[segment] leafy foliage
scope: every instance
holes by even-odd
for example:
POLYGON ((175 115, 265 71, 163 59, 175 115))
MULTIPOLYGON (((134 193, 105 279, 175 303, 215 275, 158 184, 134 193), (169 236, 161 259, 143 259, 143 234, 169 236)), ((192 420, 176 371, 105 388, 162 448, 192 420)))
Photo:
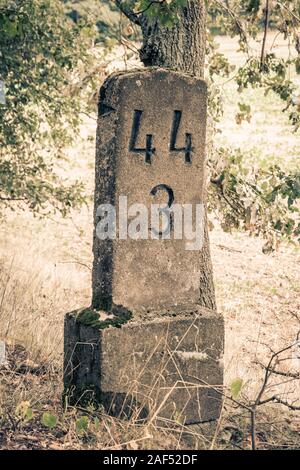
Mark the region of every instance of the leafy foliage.
POLYGON ((51 208, 66 214, 69 208, 84 201, 82 184, 78 181, 66 187, 54 171, 54 164, 57 159, 63 159, 62 147, 71 141, 73 129, 79 124, 79 114, 81 105, 77 95, 69 92, 70 78, 79 62, 87 60, 86 45, 79 29, 70 21, 66 20, 61 4, 56 0, 0 0, 0 80, 5 83, 5 104, 0 106, 0 198, 2 205, 20 202, 28 205, 35 212, 47 213, 51 208))
POLYGON ((109 48, 119 43, 120 39, 120 13, 115 3, 110 0, 61 0, 63 3, 66 16, 71 19, 74 23, 81 31, 81 35, 84 33, 91 38, 96 45, 98 44, 107 48, 109 48))
MULTIPOLYGON (((240 93, 247 88, 263 88, 266 94, 272 91, 279 96, 284 103, 284 111, 288 112, 290 120, 296 131, 300 125, 300 111, 294 102, 293 97, 296 91, 296 87, 289 78, 290 67, 294 66, 298 70, 300 59, 300 1, 275 1, 266 10, 267 2, 258 0, 245 0, 241 1, 231 0, 224 2, 216 0, 209 0, 208 5, 208 13, 210 20, 210 27, 222 34, 228 34, 232 36, 238 36, 240 50, 246 54, 246 63, 235 71, 235 79, 240 93), (284 59, 276 55, 276 50, 272 47, 266 51, 265 40, 271 28, 290 40, 290 48, 294 48, 295 54, 290 53, 289 59, 284 59), (258 56, 254 53, 250 43, 254 40, 259 40, 259 33, 263 33, 260 55, 258 56)), ((209 66, 210 78, 212 82, 225 71, 228 77, 232 69, 226 58, 217 52, 217 47, 211 34, 208 39, 208 45, 207 52, 209 56, 209 64, 213 63, 214 67, 209 66)))
MULTIPOLYGON (((300 108, 296 99, 297 87, 290 78, 290 69, 294 66, 297 72, 300 59, 300 1, 279 1, 269 2, 257 0, 227 1, 210 0, 208 4, 209 24, 211 29, 220 33, 238 37, 239 49, 245 53, 246 60, 243 66, 237 68, 229 63, 226 57, 219 53, 213 34, 209 35, 207 44, 208 66, 208 79, 210 86, 210 113, 215 123, 223 113, 221 91, 218 85, 221 76, 235 81, 240 95, 247 88, 263 89, 265 94, 274 93, 283 101, 283 111, 286 112, 293 127, 292 131, 297 132, 300 126, 300 108), (289 39, 290 53, 287 59, 277 56, 275 48, 266 49, 265 42, 271 28, 289 39), (254 53, 250 43, 255 40, 260 40, 260 54, 254 53)), ((287 172, 277 165, 262 163, 262 159, 250 155, 240 150, 234 151, 228 148, 214 148, 211 153, 209 162, 213 185, 209 188, 210 194, 209 209, 217 214, 225 230, 241 228, 255 235, 261 234, 267 240, 262 251, 269 252, 275 249, 282 238, 299 243, 300 215, 299 171, 287 172)), ((251 122, 252 112, 250 105, 243 99, 237 103, 236 123, 241 124, 244 120, 251 122)))
POLYGON ((210 189, 209 206, 209 211, 216 211, 225 231, 230 231, 233 227, 246 230, 255 235, 262 234, 266 240, 264 251, 268 252, 275 249, 282 236, 291 241, 300 241, 300 210, 299 206, 300 194, 300 170, 288 173, 284 171, 277 165, 272 165, 261 162, 256 164, 252 156, 244 153, 240 150, 233 151, 223 148, 219 148, 215 156, 218 162, 210 162, 215 176, 211 178, 212 185, 210 189), (216 196, 219 202, 216 206, 216 196))
POLYGON ((143 14, 149 18, 153 20, 159 18, 160 24, 166 28, 171 28, 178 19, 180 8, 186 6, 187 0, 138 0, 134 5, 134 9, 133 11, 137 14, 143 14))

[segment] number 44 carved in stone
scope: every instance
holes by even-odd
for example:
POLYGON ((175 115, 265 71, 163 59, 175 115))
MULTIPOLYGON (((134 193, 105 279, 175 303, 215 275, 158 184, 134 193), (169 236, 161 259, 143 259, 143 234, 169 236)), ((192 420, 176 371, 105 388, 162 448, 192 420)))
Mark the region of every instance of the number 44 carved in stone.
MULTIPOLYGON (((133 120, 131 134, 129 145, 129 151, 136 153, 145 153, 145 163, 151 164, 153 154, 154 154, 156 149, 153 146, 153 134, 146 134, 146 144, 145 148, 137 148, 136 143, 138 138, 141 120, 143 112, 142 110, 134 110, 133 120)), ((186 163, 191 163, 192 161, 191 154, 193 150, 192 145, 192 135, 188 133, 185 134, 185 147, 180 148, 176 147, 177 136, 181 121, 182 115, 182 111, 176 110, 174 112, 169 146, 171 152, 184 152, 185 160, 186 163)))

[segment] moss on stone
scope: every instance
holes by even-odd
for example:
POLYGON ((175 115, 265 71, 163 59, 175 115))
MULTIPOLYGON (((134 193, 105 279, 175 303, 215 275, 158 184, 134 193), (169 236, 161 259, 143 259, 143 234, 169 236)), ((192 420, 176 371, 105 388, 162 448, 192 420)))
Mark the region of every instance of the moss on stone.
POLYGON ((78 314, 76 318, 76 322, 83 324, 87 326, 103 329, 111 326, 119 328, 124 324, 128 322, 132 317, 132 312, 122 306, 118 305, 113 305, 111 309, 105 313, 114 315, 112 318, 108 318, 104 320, 101 320, 100 315, 98 311, 91 307, 87 308, 83 310, 78 314))

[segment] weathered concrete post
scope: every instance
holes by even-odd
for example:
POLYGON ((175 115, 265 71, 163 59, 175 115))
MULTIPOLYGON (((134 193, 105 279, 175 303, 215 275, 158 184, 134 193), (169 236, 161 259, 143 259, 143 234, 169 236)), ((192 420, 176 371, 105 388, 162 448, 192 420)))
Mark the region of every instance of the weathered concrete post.
POLYGON ((206 85, 204 81, 174 72, 155 68, 116 74, 109 77, 101 88, 97 136, 93 286, 92 307, 65 316, 65 392, 71 402, 95 400, 102 403, 111 414, 127 415, 136 410, 141 417, 169 418, 187 424, 205 422, 219 418, 221 399, 217 389, 223 384, 223 369, 222 362, 224 333, 222 317, 217 312, 199 306, 199 282, 202 267, 199 252, 202 245, 203 227, 202 212, 205 190, 206 85), (192 223, 188 224, 191 213, 195 216, 192 223))

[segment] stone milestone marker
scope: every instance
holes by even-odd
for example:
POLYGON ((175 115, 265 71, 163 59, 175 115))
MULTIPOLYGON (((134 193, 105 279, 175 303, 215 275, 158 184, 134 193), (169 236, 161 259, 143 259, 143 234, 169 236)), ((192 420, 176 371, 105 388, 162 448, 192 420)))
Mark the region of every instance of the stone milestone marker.
POLYGON ((137 411, 141 417, 167 418, 186 424, 205 422, 216 419, 219 415, 221 400, 217 390, 223 383, 222 361, 224 332, 222 318, 217 312, 199 306, 199 282, 202 266, 199 251, 202 247, 203 226, 202 222, 205 181, 206 82, 181 74, 161 69, 147 69, 113 75, 107 79, 100 91, 99 116, 97 133, 93 286, 92 307, 67 315, 65 323, 65 389, 70 401, 97 399, 111 413, 121 415, 137 411), (188 223, 190 213, 194 215, 193 223, 188 223))

